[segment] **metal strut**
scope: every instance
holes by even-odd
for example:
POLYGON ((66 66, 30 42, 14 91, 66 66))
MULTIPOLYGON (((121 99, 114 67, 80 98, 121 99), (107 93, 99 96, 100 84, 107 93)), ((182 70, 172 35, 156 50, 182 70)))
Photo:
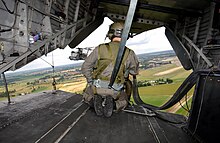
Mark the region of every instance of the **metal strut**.
POLYGON ((193 42, 193 41, 189 39, 186 35, 181 36, 197 51, 199 55, 200 56, 201 56, 204 61, 205 61, 209 68, 211 68, 213 65, 210 61, 203 53, 193 42))
POLYGON ((55 70, 54 72, 54 66, 52 66, 53 70, 53 75, 52 79, 53 77, 52 85, 54 90, 56 90, 56 82, 54 74, 55 70))
POLYGON ((52 55, 52 66, 51 64, 53 71, 53 78, 52 85, 54 90, 56 91, 57 87, 56 89, 56 82, 54 73, 55 73, 54 61, 53 52, 52 55))
POLYGON ((5 88, 8 100, 8 104, 12 103, 11 102, 9 93, 8 88, 7 82, 6 79, 4 72, 2 74, 5 85, 5 88))
POLYGON ((127 15, 127 17, 125 21, 125 25, 122 33, 122 39, 120 43, 118 54, 117 56, 115 65, 113 70, 112 73, 109 85, 109 88, 112 88, 112 84, 113 85, 117 75, 120 68, 120 67, 123 57, 125 50, 125 46, 128 36, 132 22, 136 8, 137 2, 139 0, 131 0, 129 8, 127 15))

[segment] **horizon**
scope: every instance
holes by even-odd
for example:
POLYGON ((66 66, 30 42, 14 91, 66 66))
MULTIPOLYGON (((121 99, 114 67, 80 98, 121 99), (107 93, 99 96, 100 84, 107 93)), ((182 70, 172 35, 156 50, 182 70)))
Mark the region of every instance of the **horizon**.
MULTIPOLYGON (((111 41, 106 37, 109 27, 113 22, 109 18, 105 18, 103 24, 102 24, 86 38, 78 45, 75 48, 71 49, 68 45, 66 48, 62 49, 57 49, 47 54, 47 56, 43 56, 34 60, 21 68, 14 71, 6 71, 9 72, 17 72, 30 70, 35 69, 49 68, 52 65, 56 67, 58 66, 65 65, 69 65, 83 62, 83 60, 81 61, 74 61, 69 59, 69 57, 74 49, 79 47, 82 48, 91 47, 95 47, 102 43, 106 43, 111 41), (96 37, 101 37, 99 38, 96 37)), ((160 27, 153 30, 145 31, 141 33, 138 34, 132 38, 129 38, 126 43, 126 46, 133 50, 137 55, 142 54, 156 52, 162 51, 173 50, 171 46, 164 33, 165 33, 165 27, 160 27), (158 44, 158 38, 159 39, 159 43, 161 44, 158 44)))
MULTIPOLYGON (((28 69, 20 71, 16 70, 18 71, 14 71, 8 72, 5 74, 8 75, 12 73, 12 74, 15 73, 25 72, 36 71, 50 69, 51 68, 52 71, 52 67, 42 67, 43 68, 28 69)), ((56 71, 56 68, 61 67, 67 66, 71 66, 72 64, 72 66, 80 64, 78 65, 80 65, 85 61, 83 60, 78 61, 80 62, 67 64, 55 66, 54 67, 56 71)), ((137 56, 140 55, 148 54, 157 53, 163 52, 172 51, 175 53, 175 52, 172 48, 171 50, 157 51, 153 52, 143 53, 137 54, 137 56)))

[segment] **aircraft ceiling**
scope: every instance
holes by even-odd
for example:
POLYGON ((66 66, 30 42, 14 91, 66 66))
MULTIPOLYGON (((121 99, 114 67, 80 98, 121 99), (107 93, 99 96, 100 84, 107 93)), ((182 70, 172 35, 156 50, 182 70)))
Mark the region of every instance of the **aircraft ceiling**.
MULTIPOLYGON (((173 23, 177 20, 175 19, 181 18, 186 16, 191 17, 199 16, 203 11, 202 10, 207 7, 210 3, 210 1, 208 0, 191 0, 186 2, 185 0, 139 0, 132 27, 131 32, 136 33, 159 27, 173 23)), ((101 9, 108 17, 114 21, 123 20, 125 20, 130 0, 117 0, 113 1, 107 0, 100 0, 99 9, 101 9)))
MULTIPOLYGON (((1 16, 5 18, 0 20, 1 29, 0 38, 1 41, 0 50, 0 73, 9 70, 15 70, 23 66, 37 58, 48 53, 58 48, 64 48, 68 45, 72 48, 74 48, 103 22, 103 16, 107 16, 114 21, 125 20, 130 2, 130 0, 76 0, 66 0, 46 1, 38 0, 34 1, 28 0, 24 1, 9 0, 5 3, 0 3, 1 16), (8 11, 7 8, 11 8, 15 5, 15 13, 8 11), (39 38, 33 42, 28 41, 35 36, 39 38)), ((147 0, 139 0, 137 6, 130 32, 136 34, 152 29, 163 26, 169 27, 172 31, 176 31, 179 35, 183 35, 184 26, 186 28, 185 34, 200 46, 204 46, 207 42, 207 40, 211 38, 209 32, 211 29, 215 6, 211 4, 211 0, 147 0), (184 25, 184 21, 189 23, 184 25), (201 27, 197 24, 201 22, 201 27)), ((218 28, 218 18, 213 22, 218 28)), ((216 7, 217 10, 218 5, 216 7)))

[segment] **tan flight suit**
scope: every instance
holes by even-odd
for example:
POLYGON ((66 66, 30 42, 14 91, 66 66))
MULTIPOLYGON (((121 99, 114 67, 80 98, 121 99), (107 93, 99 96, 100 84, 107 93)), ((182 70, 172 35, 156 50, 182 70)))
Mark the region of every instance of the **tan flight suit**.
MULTIPOLYGON (((84 90, 83 97, 85 102, 89 103, 95 94, 99 94, 103 96, 109 95, 113 97, 115 99, 116 105, 116 110, 118 111, 123 108, 127 106, 128 102, 127 96, 125 92, 123 91, 118 91, 111 89, 99 87, 94 86, 92 82, 94 80, 94 75, 95 69, 100 58, 100 54, 102 55, 102 59, 104 59, 103 56, 109 57, 113 56, 116 59, 119 48, 119 42, 109 42, 111 43, 107 43, 109 49, 111 50, 108 49, 107 53, 104 52, 107 50, 101 51, 103 50, 99 48, 107 48, 102 46, 104 45, 105 46, 106 44, 102 44, 95 48, 91 54, 85 59, 85 61, 82 66, 82 72, 86 79, 87 79, 88 85, 86 89, 84 90)), ((134 52, 133 50, 127 48, 128 54, 126 55, 125 53, 124 58, 122 64, 125 64, 124 65, 124 70, 120 70, 118 71, 123 71, 123 76, 128 78, 129 74, 133 75, 137 75, 138 74, 138 70, 139 64, 137 57, 134 52)), ((108 84, 114 67, 114 63, 111 63, 101 72, 99 77, 106 77, 108 84)), ((124 84, 124 80, 122 80, 123 83, 120 84, 124 84)), ((113 59, 112 62, 116 62, 113 59)), ((117 80, 117 78, 115 82, 116 84, 117 80)), ((122 65, 120 66, 123 67, 122 65)))

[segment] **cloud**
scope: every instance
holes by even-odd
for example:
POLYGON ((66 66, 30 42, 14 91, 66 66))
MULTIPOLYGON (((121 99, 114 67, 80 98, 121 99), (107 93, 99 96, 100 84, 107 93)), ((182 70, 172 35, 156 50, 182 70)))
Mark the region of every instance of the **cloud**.
POLYGON ((171 50, 172 48, 172 47, 168 41, 165 35, 165 27, 160 27, 162 28, 159 28, 145 32, 142 33, 138 35, 133 38, 128 40, 126 45, 133 50, 136 54, 147 53, 160 51, 171 50))

